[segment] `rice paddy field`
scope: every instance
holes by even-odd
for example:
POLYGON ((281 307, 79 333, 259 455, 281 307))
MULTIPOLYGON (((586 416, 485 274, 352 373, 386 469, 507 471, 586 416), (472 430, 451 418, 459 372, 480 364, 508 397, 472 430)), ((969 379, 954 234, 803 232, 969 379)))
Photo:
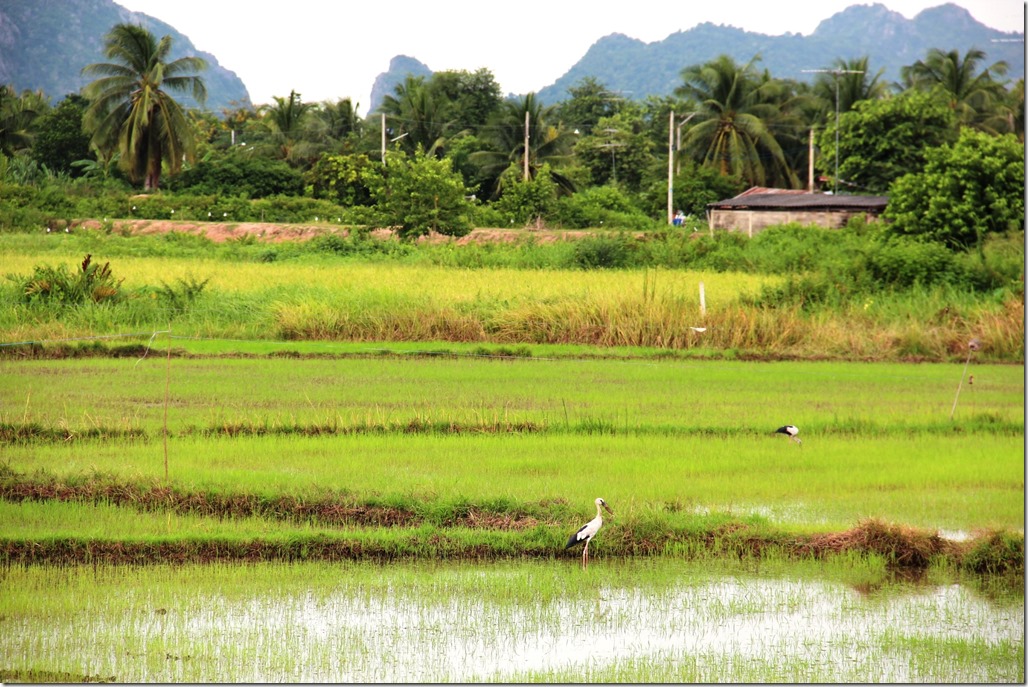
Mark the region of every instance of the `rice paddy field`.
POLYGON ((1023 367, 995 365, 703 361, 546 355, 546 348, 514 355, 301 343, 241 346, 165 336, 139 340, 143 353, 127 357, 27 358, 0 361, 4 565, 0 652, 5 679, 148 682, 181 681, 818 682, 1017 682, 1023 680, 1023 572, 1001 551, 1023 558, 1023 367), (562 546, 601 494, 615 511, 591 546, 589 567, 562 546), (801 444, 773 432, 788 421, 801 427, 801 444))
MULTIPOLYGON (((209 283, 209 292, 174 309, 144 309, 141 297, 123 307, 0 307, 0 680, 7 682, 1024 682, 1024 368, 1013 344, 967 352, 968 319, 937 315, 930 325, 910 319, 885 298, 816 326, 832 355, 807 356, 811 321, 739 309, 740 294, 757 292, 770 277, 676 272, 538 272, 360 264, 256 265, 126 256, 118 265, 127 286, 209 283), (564 550, 568 536, 594 515, 596 496, 612 506, 583 566, 580 549, 564 550), (934 362, 901 361, 884 352, 902 338, 934 362), (785 423, 798 426, 800 443, 774 431, 785 423), (857 324, 886 324, 880 336, 854 331, 857 324), (703 281, 708 311, 703 321, 696 286, 703 281), (711 333, 729 321, 733 333, 704 340, 711 333)), ((7 268, 26 273, 44 254, 19 248, 7 268)), ((1017 318, 983 307, 983 319, 1005 332, 1017 318)))

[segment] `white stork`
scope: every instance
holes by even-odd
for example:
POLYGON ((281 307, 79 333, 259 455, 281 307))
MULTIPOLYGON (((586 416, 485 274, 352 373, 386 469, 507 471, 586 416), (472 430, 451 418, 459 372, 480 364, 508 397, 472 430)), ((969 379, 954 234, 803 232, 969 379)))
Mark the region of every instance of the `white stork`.
POLYGON ((583 569, 587 569, 588 555, 588 545, 592 538, 597 534, 603 523, 602 510, 606 510, 613 517, 613 513, 602 498, 596 498, 595 502, 597 509, 597 516, 591 520, 570 536, 565 547, 565 550, 577 545, 584 543, 583 554, 583 569))
POLYGON ((775 433, 781 433, 787 435, 794 441, 799 444, 803 443, 798 436, 799 430, 796 426, 792 425, 786 425, 775 430, 775 433))

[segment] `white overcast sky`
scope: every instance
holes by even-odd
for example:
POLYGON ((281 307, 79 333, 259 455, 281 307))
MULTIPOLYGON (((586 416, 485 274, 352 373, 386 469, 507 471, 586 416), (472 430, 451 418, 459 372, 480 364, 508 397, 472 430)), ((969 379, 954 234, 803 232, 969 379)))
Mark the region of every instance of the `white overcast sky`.
MULTIPOLYGON (((274 3, 233 0, 115 0, 119 5, 164 21, 189 38, 198 50, 213 54, 222 66, 235 72, 245 84, 254 104, 265 104, 296 89, 308 103, 349 97, 366 116, 373 82, 396 54, 414 57, 433 71, 489 69, 505 94, 535 92, 553 83, 571 68, 599 38, 616 32, 651 43, 707 21, 765 34, 812 33, 819 23, 850 6, 873 3, 850 0, 635 0, 611 3, 555 0, 517 0, 500 4, 466 0, 392 0, 388 2, 333 0, 290 0, 274 3)), ((1025 32, 1025 3, 1011 0, 952 0, 985 25, 1006 32, 1025 32)), ((883 0, 879 3, 909 19, 925 8, 946 4, 944 0, 883 0)))

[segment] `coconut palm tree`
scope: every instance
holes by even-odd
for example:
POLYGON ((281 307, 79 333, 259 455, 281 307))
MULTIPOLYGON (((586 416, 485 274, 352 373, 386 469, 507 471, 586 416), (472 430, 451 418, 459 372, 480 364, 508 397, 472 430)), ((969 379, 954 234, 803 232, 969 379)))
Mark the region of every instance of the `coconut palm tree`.
POLYGON ((495 195, 500 193, 503 179, 508 178, 504 173, 508 168, 515 167, 524 174, 526 168, 530 178, 534 178, 544 164, 550 164, 550 176, 563 192, 575 192, 573 181, 554 170, 571 159, 575 134, 554 122, 555 107, 543 107, 532 92, 518 100, 507 100, 502 102, 497 112, 480 134, 485 148, 470 154, 470 160, 479 167, 484 177, 493 180, 495 195), (525 147, 526 123, 528 128, 528 148, 525 147))
POLYGON ((780 143, 769 126, 770 122, 781 120, 783 115, 781 85, 766 73, 760 74, 754 66, 759 56, 744 65, 739 65, 730 56, 724 55, 705 64, 688 67, 682 71, 683 84, 674 93, 691 103, 697 113, 696 122, 683 137, 682 150, 702 164, 714 167, 724 175, 736 175, 752 185, 762 186, 772 184, 793 187, 799 187, 798 177, 789 165, 780 143))
POLYGON ((120 164, 134 184, 143 181, 144 190, 158 189, 163 163, 167 163, 170 173, 177 173, 184 160, 192 160, 194 152, 192 129, 182 108, 168 92, 188 92, 199 104, 206 100, 206 86, 201 78, 191 73, 207 68, 203 58, 189 56, 168 62, 173 39, 166 35, 158 41, 152 33, 138 25, 118 24, 106 35, 104 53, 111 62, 90 64, 83 69, 83 74, 100 77, 85 87, 84 94, 91 102, 84 116, 84 126, 92 135, 92 143, 108 156, 120 152, 120 164))
POLYGON ((901 69, 901 77, 906 87, 922 90, 940 89, 945 92, 960 124, 974 127, 992 133, 1002 133, 993 130, 998 121, 1003 128, 1002 122, 1007 121, 1005 105, 1009 97, 1003 84, 995 78, 1005 76, 1008 66, 1005 62, 999 61, 979 71, 979 65, 986 57, 984 51, 975 48, 969 49, 962 59, 958 50, 943 51, 935 48, 928 51, 926 58, 901 69))
POLYGON ((886 69, 880 68, 874 75, 870 74, 868 56, 849 60, 837 58, 832 67, 819 74, 814 84, 813 92, 823 104, 822 114, 826 116, 830 111, 833 116, 837 107, 840 114, 850 111, 857 102, 864 100, 876 100, 887 96, 889 92, 889 84, 882 80, 886 69))
POLYGON ((419 148, 432 156, 441 157, 448 139, 456 133, 457 121, 453 119, 450 103, 426 82, 424 77, 408 75, 404 82, 396 85, 393 94, 385 96, 378 110, 386 115, 392 132, 391 137, 396 139, 400 149, 412 154, 419 148))
POLYGON ((315 103, 305 103, 299 93, 292 89, 288 97, 273 96, 274 104, 262 106, 259 110, 263 127, 267 131, 268 137, 264 143, 256 146, 276 158, 284 160, 294 166, 302 166, 313 161, 318 156, 318 146, 309 140, 307 128, 311 116, 316 107, 315 103))
POLYGON ((0 85, 0 155, 11 156, 18 154, 28 154, 32 147, 36 128, 41 117, 51 110, 48 99, 41 90, 33 92, 25 89, 19 96, 11 85, 0 85))

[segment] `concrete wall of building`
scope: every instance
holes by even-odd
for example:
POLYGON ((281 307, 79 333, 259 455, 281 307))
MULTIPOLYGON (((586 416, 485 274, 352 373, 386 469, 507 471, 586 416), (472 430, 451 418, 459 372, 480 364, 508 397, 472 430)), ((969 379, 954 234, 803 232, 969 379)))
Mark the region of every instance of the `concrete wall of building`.
POLYGON ((869 222, 875 219, 864 211, 834 211, 768 210, 740 209, 736 210, 714 209, 709 214, 708 222, 711 230, 725 230, 745 233, 751 237, 770 226, 792 223, 803 225, 814 225, 826 228, 842 228, 854 216, 868 216, 869 222))

